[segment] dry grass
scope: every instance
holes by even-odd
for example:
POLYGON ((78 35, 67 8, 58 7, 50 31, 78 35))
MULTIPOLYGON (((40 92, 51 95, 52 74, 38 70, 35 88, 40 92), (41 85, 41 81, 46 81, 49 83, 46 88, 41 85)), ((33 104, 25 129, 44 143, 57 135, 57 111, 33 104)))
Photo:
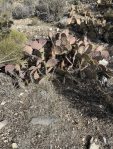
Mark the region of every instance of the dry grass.
POLYGON ((16 62, 20 60, 22 52, 23 44, 25 43, 27 39, 25 35, 24 34, 17 31, 16 30, 12 30, 8 36, 2 40, 0 42, 0 58, 1 62, 3 59, 4 61, 10 59, 14 58, 14 59, 16 58, 15 62, 16 60, 16 62), (6 57, 5 59, 3 58, 6 57))

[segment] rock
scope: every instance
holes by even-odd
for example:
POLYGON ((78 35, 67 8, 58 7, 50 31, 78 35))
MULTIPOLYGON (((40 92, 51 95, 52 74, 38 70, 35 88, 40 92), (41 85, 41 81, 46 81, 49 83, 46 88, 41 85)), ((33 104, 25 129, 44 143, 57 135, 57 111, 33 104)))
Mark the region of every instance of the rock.
POLYGON ((2 129, 4 127, 8 124, 7 120, 3 120, 5 121, 1 121, 0 124, 0 129, 2 129))
POLYGON ((17 149, 18 147, 19 146, 15 143, 12 143, 12 149, 17 149))
POLYGON ((35 125, 39 124, 40 125, 49 125, 57 121, 55 118, 47 117, 38 117, 36 118, 32 118, 31 123, 31 124, 35 125))
POLYGON ((2 101, 1 104, 2 106, 6 104, 6 101, 2 101))
POLYGON ((100 147, 98 143, 98 139, 95 138, 95 140, 92 136, 92 139, 90 141, 90 148, 88 149, 100 149, 100 147))
POLYGON ((19 94, 19 97, 23 96, 25 94, 23 92, 19 94))
POLYGON ((106 67, 107 66, 109 62, 104 59, 102 60, 100 60, 99 63, 100 64, 106 67))
POLYGON ((96 117, 92 118, 92 120, 93 122, 99 120, 97 119, 99 118, 96 117))
POLYGON ((67 20, 68 18, 67 17, 63 17, 57 24, 58 27, 65 27, 67 24, 67 20))
POLYGON ((100 146, 98 145, 94 142, 90 145, 90 149, 100 149, 100 146))
POLYGON ((8 143, 8 140, 4 140, 4 143, 8 143))
POLYGON ((83 149, 102 149, 106 147, 109 147, 109 145, 106 138, 100 135, 95 137, 93 137, 89 135, 87 136, 82 139, 83 145, 83 149))
POLYGON ((104 76, 103 75, 101 82, 102 86, 107 86, 108 79, 104 76))
POLYGON ((92 137, 89 135, 88 135, 82 139, 83 145, 83 149, 85 149, 89 148, 90 144, 90 141, 92 137))
POLYGON ((93 138, 92 136, 92 139, 90 141, 90 148, 88 149, 102 149, 109 146, 107 142, 107 139, 104 137, 100 135, 98 136, 96 137, 98 138, 93 138))
POLYGON ((103 137, 103 140, 106 145, 107 143, 107 141, 105 137, 103 137))

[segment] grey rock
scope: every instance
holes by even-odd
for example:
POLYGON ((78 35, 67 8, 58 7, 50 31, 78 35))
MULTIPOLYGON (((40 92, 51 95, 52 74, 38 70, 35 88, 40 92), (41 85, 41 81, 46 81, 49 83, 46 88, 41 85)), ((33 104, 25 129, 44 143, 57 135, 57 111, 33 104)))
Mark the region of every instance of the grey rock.
POLYGON ((8 124, 7 120, 4 120, 0 122, 0 129, 1 129, 7 125, 8 124))
POLYGON ((36 118, 32 118, 31 123, 31 124, 35 125, 39 124, 40 125, 49 125, 57 121, 55 118, 47 117, 38 117, 36 118))

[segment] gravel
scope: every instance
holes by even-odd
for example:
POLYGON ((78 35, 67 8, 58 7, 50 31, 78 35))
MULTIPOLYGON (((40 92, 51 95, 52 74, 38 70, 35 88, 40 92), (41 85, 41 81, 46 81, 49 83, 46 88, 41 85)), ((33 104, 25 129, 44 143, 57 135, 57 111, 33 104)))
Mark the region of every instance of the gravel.
POLYGON ((70 81, 66 80, 66 84, 52 82, 45 78, 44 78, 39 85, 31 84, 27 87, 18 89, 15 89, 12 85, 10 78, 0 73, 0 115, 3 117, 0 121, 0 149, 10 149, 14 148, 25 149, 83 149, 98 149, 99 146, 102 149, 113 149, 113 131, 112 111, 106 110, 105 105, 102 99, 104 97, 97 94, 96 87, 90 87, 82 82, 80 85, 74 84, 70 81), (105 107, 103 111, 101 107, 105 107))

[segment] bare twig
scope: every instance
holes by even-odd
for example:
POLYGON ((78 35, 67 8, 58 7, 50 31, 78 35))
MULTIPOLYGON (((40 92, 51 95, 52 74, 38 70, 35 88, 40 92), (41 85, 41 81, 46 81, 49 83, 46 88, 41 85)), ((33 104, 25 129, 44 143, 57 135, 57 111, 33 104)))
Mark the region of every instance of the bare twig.
POLYGON ((2 61, 8 57, 12 54, 16 52, 17 51, 13 51, 7 55, 0 60, 1 61, 2 61))
POLYGON ((69 60, 67 56, 65 56, 68 62, 72 65, 74 64, 69 60))
POLYGON ((0 61, 0 64, 7 62, 14 61, 17 59, 15 58, 7 60, 4 61, 0 61))
MULTIPOLYGON (((0 58, 0 62, 9 57, 10 55, 15 53, 16 51, 14 49, 13 51, 1 59, 0 58)), ((21 51, 25 46, 20 49, 21 51)))

